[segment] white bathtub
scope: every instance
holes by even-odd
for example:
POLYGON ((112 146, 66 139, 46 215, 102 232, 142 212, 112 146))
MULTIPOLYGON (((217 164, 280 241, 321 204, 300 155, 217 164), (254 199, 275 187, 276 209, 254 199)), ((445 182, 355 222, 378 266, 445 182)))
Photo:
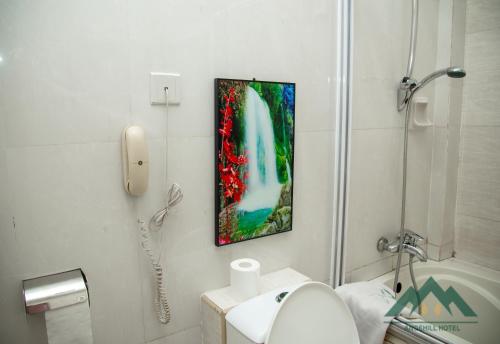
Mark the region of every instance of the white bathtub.
MULTIPOLYGON (((391 326, 390 330, 397 332, 406 327, 407 332, 413 332, 414 336, 420 332, 445 343, 462 343, 487 344, 500 343, 500 272, 489 269, 454 259, 450 259, 440 262, 429 261, 425 263, 416 263, 414 267, 419 289, 432 276, 443 290, 453 287, 462 298, 478 316, 476 317, 465 317, 455 305, 451 305, 452 316, 441 305, 433 295, 429 295, 422 303, 425 322, 421 323, 411 321, 412 326, 402 324, 391 326), (413 327, 417 328, 416 332, 413 327)), ((402 289, 398 296, 403 295, 407 288, 412 286, 407 265, 401 269, 400 278, 402 289)), ((375 278, 375 281, 382 282, 392 288, 394 272, 375 278)), ((400 318, 404 322, 406 318, 400 318)))

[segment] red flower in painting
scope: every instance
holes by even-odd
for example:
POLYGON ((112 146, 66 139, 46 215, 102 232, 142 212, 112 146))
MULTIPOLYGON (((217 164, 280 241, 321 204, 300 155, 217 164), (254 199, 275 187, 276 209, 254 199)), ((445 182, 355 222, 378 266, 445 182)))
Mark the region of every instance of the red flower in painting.
MULTIPOLYGON (((223 201, 227 208, 231 203, 240 201, 245 191, 246 187, 242 180, 243 167, 248 161, 246 154, 238 155, 237 148, 231 137, 234 123, 233 121, 234 111, 233 107, 235 102, 235 89, 231 87, 228 95, 224 95, 224 105, 220 112, 222 117, 218 131, 221 137, 222 144, 218 153, 218 169, 220 177, 223 201)), ((225 231, 219 235, 219 244, 222 245, 231 243, 232 224, 230 212, 226 211, 225 231)), ((243 175, 243 179, 246 179, 245 175, 243 175)))
POLYGON ((224 109, 220 110, 223 117, 219 131, 222 139, 222 146, 219 155, 219 171, 223 189, 223 195, 228 204, 232 200, 236 202, 239 202, 245 190, 245 183, 240 179, 239 167, 246 164, 248 160, 245 155, 235 155, 236 148, 235 144, 231 141, 231 135, 233 127, 233 122, 232 118, 234 114, 232 105, 235 101, 235 92, 234 88, 230 88, 229 95, 224 95, 225 104, 224 109))
POLYGON ((219 133, 224 136, 230 136, 230 134, 232 130, 233 123, 232 120, 228 120, 223 123, 223 126, 220 130, 219 128, 219 133))
POLYGON ((245 186, 241 179, 240 179, 238 171, 233 168, 233 166, 223 167, 219 164, 219 168, 221 176, 221 180, 224 186, 224 197, 227 199, 231 198, 235 200, 233 201, 239 202, 243 193, 245 186))
POLYGON ((219 244, 222 245, 228 244, 231 243, 231 239, 229 235, 226 235, 222 236, 222 234, 219 238, 219 244))

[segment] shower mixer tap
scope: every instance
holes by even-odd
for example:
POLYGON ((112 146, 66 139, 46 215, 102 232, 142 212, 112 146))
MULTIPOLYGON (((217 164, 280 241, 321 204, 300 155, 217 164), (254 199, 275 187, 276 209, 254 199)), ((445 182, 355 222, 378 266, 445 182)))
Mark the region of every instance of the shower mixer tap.
POLYGON ((404 232, 403 241, 400 240, 399 234, 394 241, 390 242, 387 238, 383 237, 380 238, 377 243, 377 250, 380 252, 386 251, 392 253, 398 253, 401 246, 402 251, 416 257, 418 259, 423 262, 427 261, 427 255, 426 250, 419 245, 419 243, 425 241, 423 237, 416 233, 410 230, 405 230, 404 232))

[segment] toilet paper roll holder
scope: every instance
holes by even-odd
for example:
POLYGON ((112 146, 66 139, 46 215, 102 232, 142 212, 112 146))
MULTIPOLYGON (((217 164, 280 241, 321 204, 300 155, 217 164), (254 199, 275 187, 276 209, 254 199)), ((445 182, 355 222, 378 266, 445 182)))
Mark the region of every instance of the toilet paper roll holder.
POLYGON ((85 275, 81 269, 77 269, 68 271, 26 280, 23 281, 23 293, 25 305, 26 314, 35 314, 76 304, 86 302, 89 300, 87 285, 87 281, 85 275))

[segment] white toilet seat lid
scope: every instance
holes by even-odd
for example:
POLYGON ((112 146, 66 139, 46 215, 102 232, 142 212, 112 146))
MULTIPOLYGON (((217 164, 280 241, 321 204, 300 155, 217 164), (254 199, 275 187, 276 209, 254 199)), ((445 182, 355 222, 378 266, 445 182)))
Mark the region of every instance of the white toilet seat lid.
POLYGON ((334 291, 331 287, 319 282, 308 282, 293 291, 285 297, 275 315, 265 343, 270 344, 302 344, 306 343, 323 344, 332 344, 336 343, 347 344, 359 344, 359 339, 355 323, 349 310, 343 301, 334 291))

